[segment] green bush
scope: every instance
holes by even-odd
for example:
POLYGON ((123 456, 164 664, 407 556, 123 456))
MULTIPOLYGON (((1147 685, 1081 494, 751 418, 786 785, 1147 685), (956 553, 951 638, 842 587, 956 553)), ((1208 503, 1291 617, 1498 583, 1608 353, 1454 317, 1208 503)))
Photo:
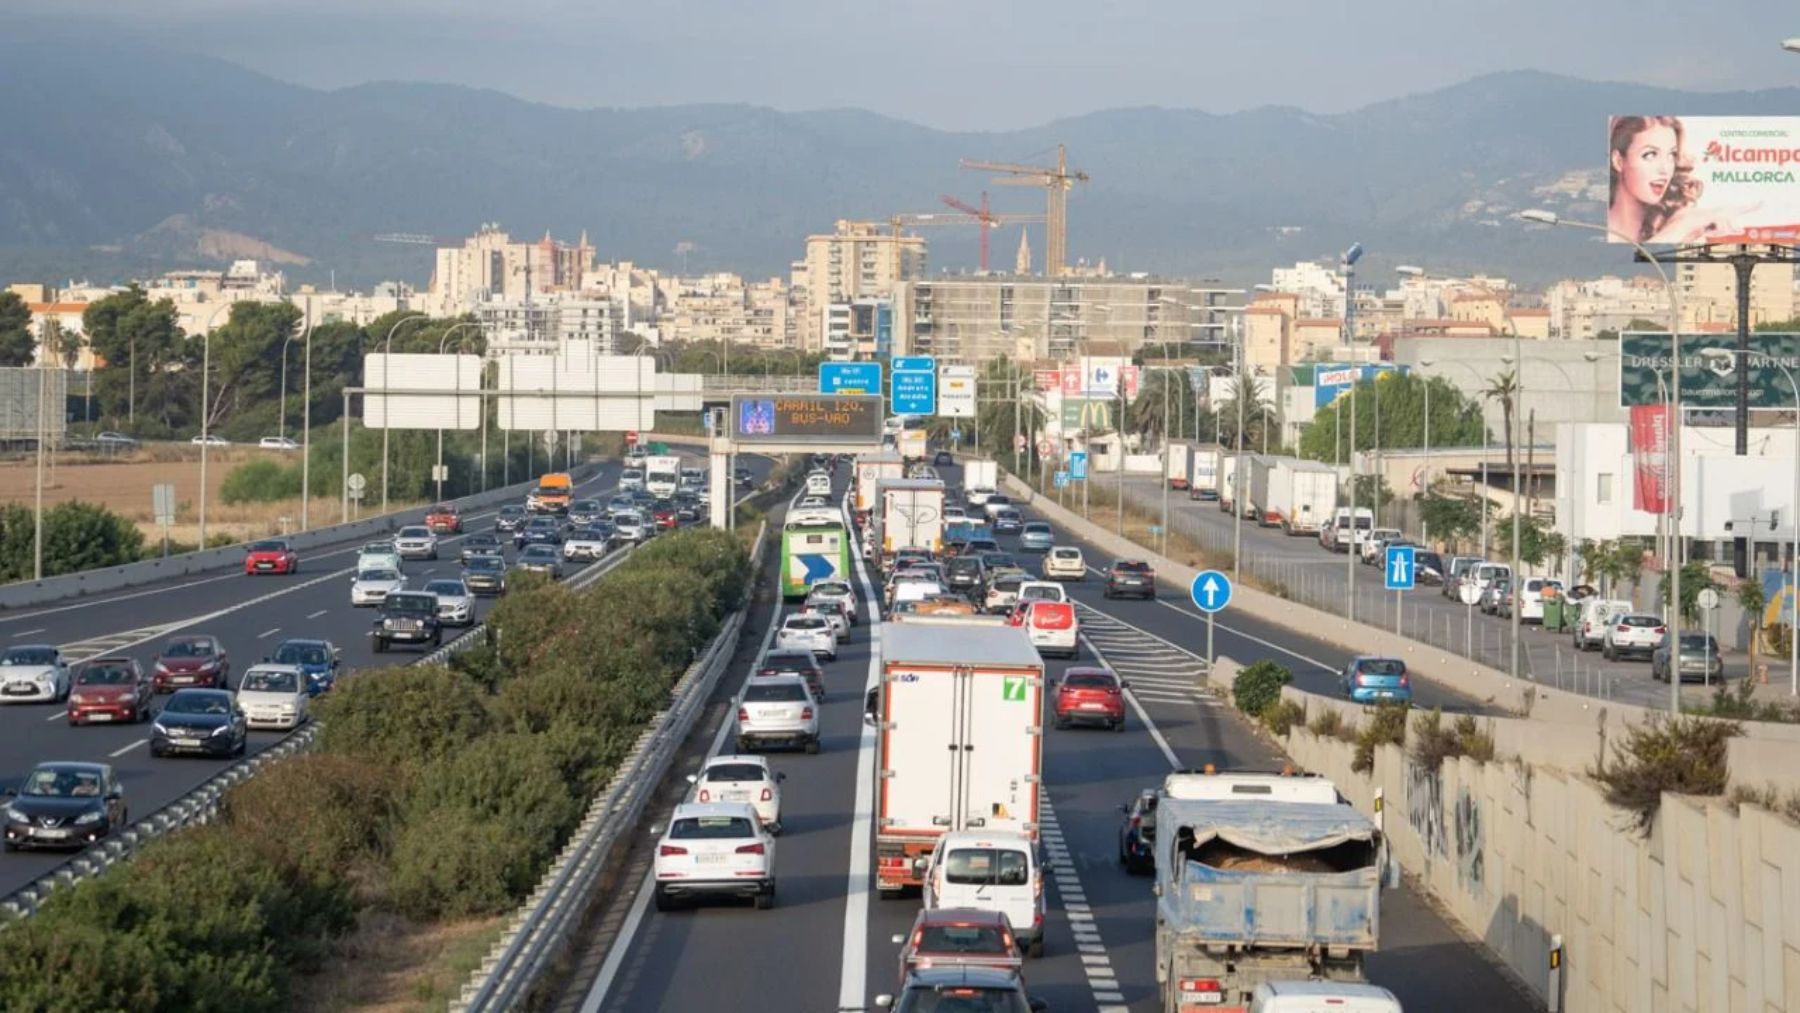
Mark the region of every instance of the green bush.
POLYGON ((1434 707, 1431 711, 1419 714, 1413 721, 1410 752, 1414 760, 1421 765, 1436 770, 1447 758, 1468 757, 1484 763, 1493 760, 1495 750, 1493 739, 1488 733, 1481 731, 1473 715, 1460 715, 1449 728, 1443 726, 1441 709, 1434 707))
POLYGON ((1343 722, 1342 715, 1337 709, 1330 707, 1323 707, 1309 724, 1309 730, 1317 736, 1331 738, 1343 738, 1347 730, 1343 722))
MULTIPOLYGON (((101 506, 81 501, 68 501, 45 509, 43 519, 43 572, 46 577, 135 562, 144 557, 144 537, 135 524, 101 506)), ((0 582, 31 579, 35 571, 35 518, 32 510, 16 503, 0 506, 0 582)))
POLYGON ((1275 703, 1264 708, 1260 715, 1260 721, 1276 736, 1286 736, 1292 728, 1305 723, 1305 709, 1291 700, 1279 699, 1275 703))
POLYGON ((345 872, 375 857, 393 815, 398 792, 391 770, 338 755, 309 753, 274 766, 236 788, 226 797, 225 814, 230 828, 272 861, 323 876, 345 872))
POLYGON ((498 823, 462 806, 418 811, 400 827, 392 847, 392 868, 386 883, 389 901, 397 911, 419 918, 462 917, 503 912, 534 885, 539 872, 536 847, 498 823))
POLYGON ((273 502, 300 497, 302 484, 300 469, 266 458, 259 458, 237 465, 228 473, 220 489, 220 498, 227 504, 273 502))
POLYGON ((1353 772, 1372 772, 1377 748, 1382 745, 1401 745, 1405 742, 1408 705, 1385 703, 1377 706, 1371 718, 1358 733, 1352 767, 1353 772))
POLYGON ((1646 838, 1653 827, 1663 793, 1715 796, 1725 793, 1729 780, 1727 742, 1741 733, 1741 727, 1733 722, 1690 717, 1657 717, 1642 725, 1630 727, 1623 742, 1612 742, 1612 759, 1602 755, 1588 774, 1603 786, 1608 803, 1631 812, 1635 829, 1646 838))
POLYGON ((1234 703, 1239 710, 1253 717, 1257 717, 1279 700, 1281 688, 1291 682, 1292 676, 1288 669, 1272 661, 1265 659, 1254 663, 1240 672, 1233 686, 1234 703))
POLYGON ((364 671, 353 678, 340 681, 331 693, 320 699, 319 716, 323 726, 319 737, 321 751, 369 763, 399 773, 465 747, 488 731, 491 725, 483 689, 466 675, 438 665, 364 671))
POLYGON ((135 935, 111 930, 103 924, 55 914, 55 908, 48 907, 37 916, 11 925, 5 929, 6 945, 0 948, 0 1008, 15 1013, 59 1013, 72 1010, 158 1010, 171 1008, 160 1003, 154 964, 155 956, 146 942, 135 935))

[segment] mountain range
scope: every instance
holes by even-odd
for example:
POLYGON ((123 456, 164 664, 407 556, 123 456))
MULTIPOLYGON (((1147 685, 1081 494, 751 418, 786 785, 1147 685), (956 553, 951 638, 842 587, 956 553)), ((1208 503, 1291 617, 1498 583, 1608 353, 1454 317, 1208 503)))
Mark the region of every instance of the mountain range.
MULTIPOLYGON (((392 277, 424 284, 432 267, 428 248, 371 243, 368 236, 392 231, 456 237, 495 221, 519 238, 588 232, 603 258, 674 269, 683 243, 689 271, 731 270, 755 277, 784 274, 809 233, 829 231, 834 220, 942 210, 940 193, 973 202, 988 188, 997 211, 1042 212, 1041 191, 994 186, 987 175, 958 168, 963 157, 1044 164, 1065 143, 1071 164, 1092 174, 1069 195, 1069 255, 1120 270, 1252 282, 1276 265, 1329 256, 1358 240, 1370 250, 1365 272, 1408 262, 1439 272, 1501 272, 1527 284, 1625 269, 1629 258, 1567 231, 1526 230, 1507 218, 1512 211, 1538 205, 1594 220, 1603 214, 1606 116, 1616 113, 1785 114, 1800 106, 1800 88, 1709 94, 1513 71, 1329 116, 1281 106, 1224 114, 1158 106, 1101 111, 1014 132, 949 133, 850 108, 796 113, 739 104, 576 110, 526 102, 497 92, 434 84, 382 83, 325 91, 283 83, 230 63, 89 35, 50 46, 0 38, 0 277, 8 280, 115 279, 254 256, 278 262, 295 279, 361 284, 392 277)), ((971 228, 931 228, 931 269, 972 270, 976 241, 971 228)), ((995 233, 995 267, 1011 267, 1019 229, 995 233)), ((1042 227, 1032 226, 1031 245, 1042 267, 1042 227)))

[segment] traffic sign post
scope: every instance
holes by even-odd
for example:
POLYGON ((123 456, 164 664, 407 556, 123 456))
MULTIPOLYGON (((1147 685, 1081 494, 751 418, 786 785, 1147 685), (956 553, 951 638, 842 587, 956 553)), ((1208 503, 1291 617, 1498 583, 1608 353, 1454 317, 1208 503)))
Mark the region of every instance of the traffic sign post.
POLYGON ((882 389, 882 365, 878 362, 822 362, 819 366, 819 394, 879 394, 882 389))
POLYGON ((1207 638, 1206 649, 1207 673, 1209 680, 1214 670, 1214 624, 1216 613, 1227 608, 1233 595, 1233 587, 1229 576, 1217 570, 1204 570, 1196 575, 1190 587, 1190 595, 1196 606, 1207 616, 1207 638))
POLYGON ((1414 589, 1416 585, 1415 546, 1394 546, 1385 547, 1384 558, 1384 569, 1385 587, 1395 593, 1395 631, 1397 636, 1401 634, 1403 610, 1403 592, 1414 589))
POLYGON ((1086 481, 1088 472, 1088 453, 1084 451, 1075 451, 1070 453, 1068 473, 1072 481, 1086 481))
POLYGON ((937 371, 935 358, 931 356, 896 356, 891 361, 892 368, 890 394, 892 413, 899 416, 936 414, 937 404, 937 371))
POLYGON ((1067 486, 1070 480, 1070 473, 1066 470, 1058 470, 1054 472, 1054 487, 1060 490, 1067 486))
MULTIPOLYGON (((1696 597, 1696 604, 1704 613, 1704 621, 1703 632, 1707 635, 1703 645, 1703 686, 1710 686, 1710 665, 1713 636, 1714 622, 1721 599, 1716 589, 1707 587, 1699 591, 1696 597)), ((1679 679, 1679 650, 1678 645, 1672 652, 1673 656, 1671 663, 1677 673, 1674 678, 1679 679)))

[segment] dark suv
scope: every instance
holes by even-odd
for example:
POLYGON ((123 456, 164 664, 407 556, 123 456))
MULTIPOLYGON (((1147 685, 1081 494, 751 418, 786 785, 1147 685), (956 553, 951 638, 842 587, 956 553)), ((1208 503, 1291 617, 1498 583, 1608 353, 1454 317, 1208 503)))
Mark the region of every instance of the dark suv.
POLYGON ((1155 573, 1148 563, 1140 560, 1118 560, 1106 571, 1103 595, 1106 599, 1122 595, 1134 595, 1153 599, 1156 595, 1155 573))
POLYGON ((982 587, 986 574, 985 564, 979 556, 967 555, 960 555, 946 562, 946 578, 949 589, 962 592, 972 592, 982 587))
POLYGON ((385 652, 393 644, 399 643, 438 646, 442 644, 442 629, 438 617, 438 604, 436 595, 419 592, 397 591, 388 593, 379 606, 379 615, 374 624, 373 636, 375 653, 385 652))

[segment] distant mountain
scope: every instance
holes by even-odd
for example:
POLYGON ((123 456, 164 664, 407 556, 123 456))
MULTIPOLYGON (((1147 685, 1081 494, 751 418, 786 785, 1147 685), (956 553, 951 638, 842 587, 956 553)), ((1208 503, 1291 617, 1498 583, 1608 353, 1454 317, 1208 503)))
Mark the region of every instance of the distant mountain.
MULTIPOLYGON (((1114 269, 1254 281, 1274 265, 1329 255, 1359 239, 1370 250, 1367 271, 1410 262, 1446 272, 1496 270, 1528 283, 1620 268, 1627 259, 1575 235, 1523 230, 1505 217, 1533 205, 1596 218, 1601 214, 1606 116, 1620 112, 1785 114, 1800 106, 1800 89, 1707 95, 1522 72, 1495 75, 1329 117, 1277 106, 1224 115, 1164 107, 1111 110, 1003 134, 942 132, 856 110, 786 113, 745 105, 575 110, 528 103, 498 93, 444 85, 378 84, 325 92, 282 83, 221 61, 87 38, 50 47, 0 38, 0 278, 46 280, 91 274, 98 280, 256 255, 281 260, 292 277, 362 283, 393 276, 424 282, 431 268, 427 249, 369 243, 368 234, 396 231, 458 236, 495 221, 519 237, 588 231, 604 257, 673 268, 677 242, 694 243, 689 269, 779 275, 802 254, 802 238, 843 218, 884 218, 893 212, 941 210, 940 193, 972 200, 986 187, 999 210, 1042 211, 1042 197, 957 168, 959 157, 1044 162, 1060 142, 1093 180, 1070 195, 1070 256, 1105 261, 1114 269)), ((930 229, 932 268, 972 269, 976 241, 971 229, 930 229)), ((996 234, 996 265, 1010 266, 1018 229, 996 234)))

